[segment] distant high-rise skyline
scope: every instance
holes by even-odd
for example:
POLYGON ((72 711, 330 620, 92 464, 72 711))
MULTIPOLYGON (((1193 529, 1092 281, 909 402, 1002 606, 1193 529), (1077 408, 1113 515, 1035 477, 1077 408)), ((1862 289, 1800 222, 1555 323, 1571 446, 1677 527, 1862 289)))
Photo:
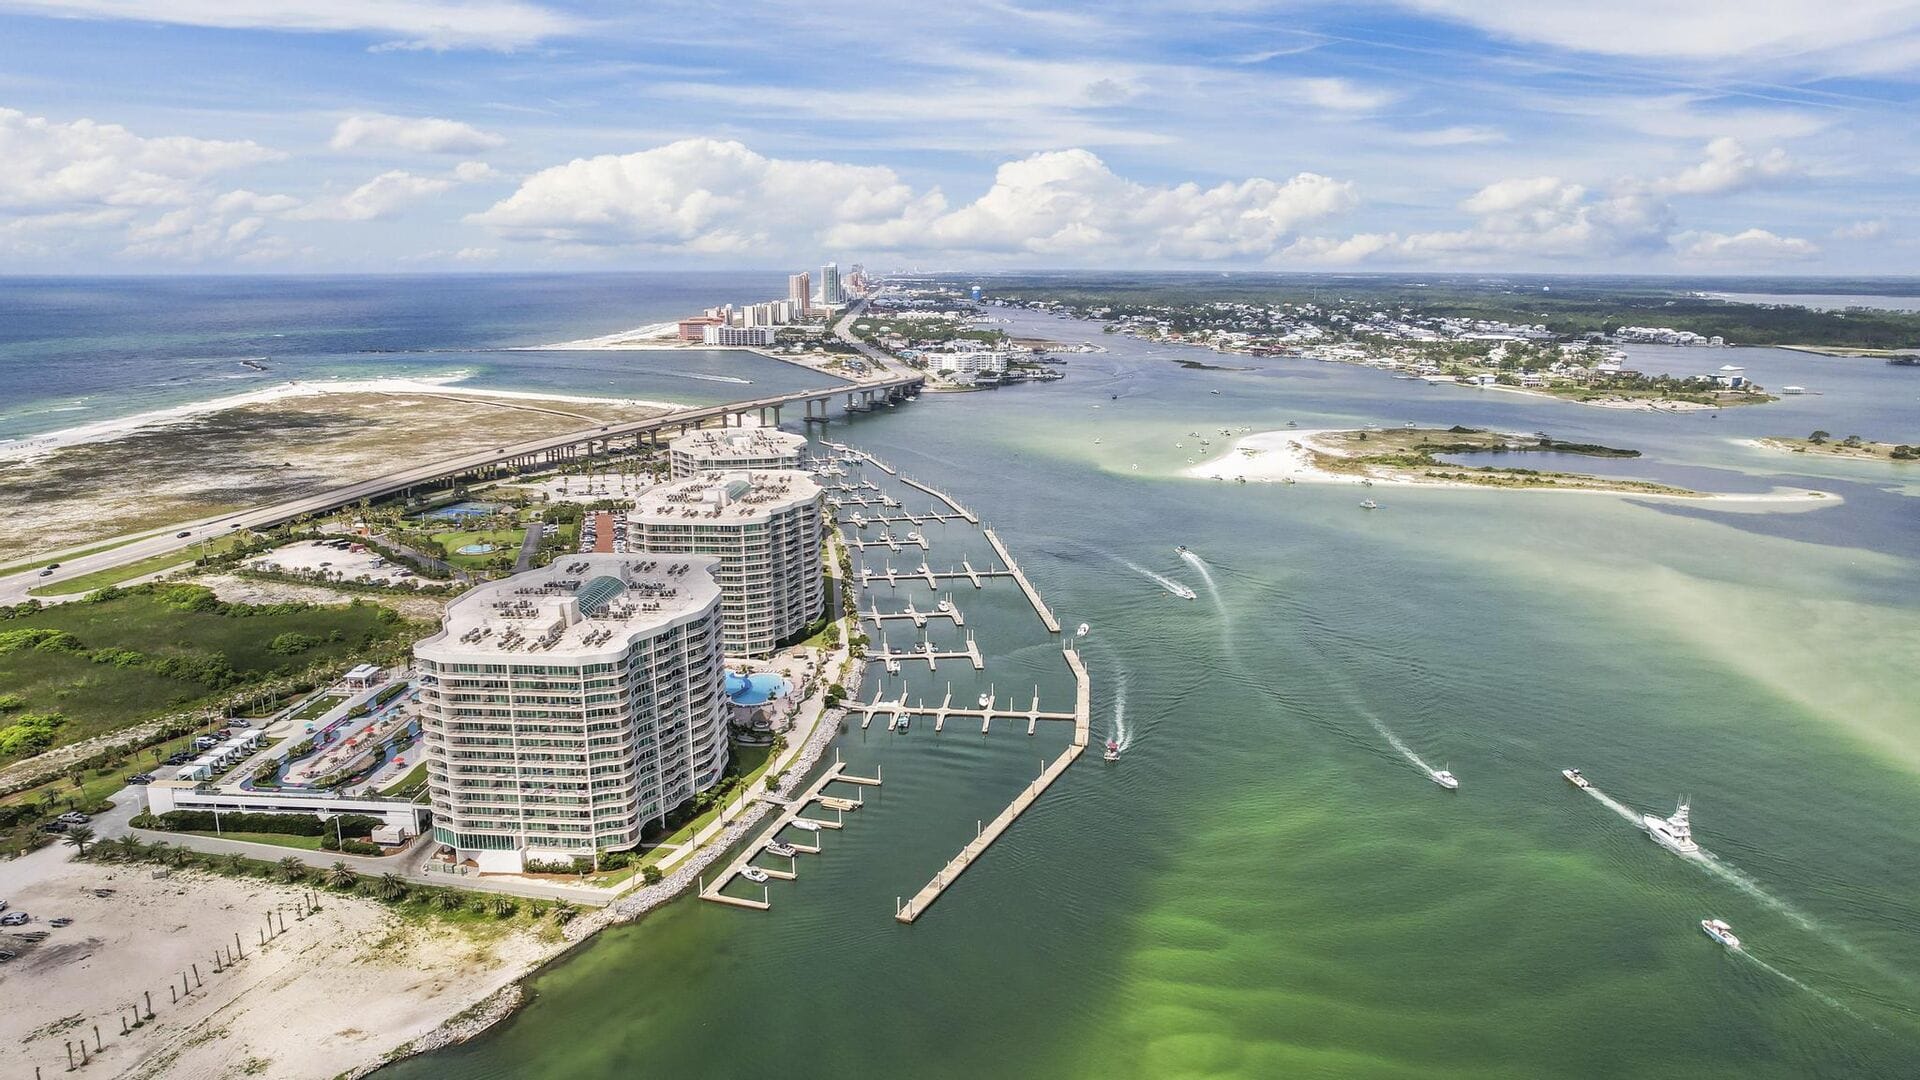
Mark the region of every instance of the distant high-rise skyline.
POLYGON ((837 263, 827 262, 821 268, 820 295, 821 303, 826 306, 838 306, 844 302, 844 298, 837 263))
POLYGON ((803 271, 789 276, 788 281, 788 298, 795 306, 798 312, 803 315, 810 312, 812 299, 810 274, 803 271))

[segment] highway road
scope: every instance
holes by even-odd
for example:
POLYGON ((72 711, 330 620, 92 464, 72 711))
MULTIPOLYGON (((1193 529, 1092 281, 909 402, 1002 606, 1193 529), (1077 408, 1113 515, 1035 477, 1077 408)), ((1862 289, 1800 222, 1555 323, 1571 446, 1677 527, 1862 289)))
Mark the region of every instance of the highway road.
MULTIPOLYGON (((181 523, 174 528, 104 552, 63 559, 54 574, 42 577, 37 569, 0 577, 0 605, 17 604, 28 599, 27 590, 178 551, 202 540, 213 539, 241 528, 268 528, 304 515, 323 513, 367 499, 373 499, 482 468, 594 440, 617 439, 659 429, 700 422, 813 399, 833 400, 846 394, 916 387, 925 381, 916 373, 670 412, 650 419, 607 425, 452 456, 266 506, 181 523)), ((83 551, 106 540, 69 549, 83 551)))

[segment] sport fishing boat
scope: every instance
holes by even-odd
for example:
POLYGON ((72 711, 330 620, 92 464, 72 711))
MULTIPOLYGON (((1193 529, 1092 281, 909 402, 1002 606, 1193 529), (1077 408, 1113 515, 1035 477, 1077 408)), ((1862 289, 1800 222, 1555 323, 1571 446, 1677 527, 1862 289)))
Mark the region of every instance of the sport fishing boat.
POLYGON ((1360 508, 1368 510, 1373 510, 1378 508, 1378 504, 1373 499, 1366 499, 1359 504, 1360 508))
POLYGON ((989 690, 978 695, 977 702, 977 707, 981 709, 986 709, 991 707, 994 702, 994 694, 989 690))
POLYGON ((1076 627, 1076 637, 1085 637, 1090 631, 1090 625, 1084 622, 1076 627))
POLYGON ((819 823, 806 818, 797 817, 790 822, 795 828, 810 832, 819 832, 821 828, 819 823))
POLYGON ((1449 790, 1457 790, 1459 786, 1459 781, 1449 770, 1442 770, 1431 772, 1430 777, 1435 783, 1449 790))
POLYGON ((1561 776, 1577 787, 1584 789, 1590 787, 1590 783, 1578 768, 1562 769, 1561 776))
POLYGON ((778 840, 767 843, 766 852, 774 855, 784 857, 791 857, 797 854, 797 849, 786 843, 778 840))
POLYGON ((754 883, 764 883, 769 879, 769 875, 762 869, 752 866, 745 866, 740 870, 740 875, 747 880, 754 883))
POLYGON ((891 675, 898 675, 901 670, 901 663, 897 658, 889 657, 886 662, 885 667, 887 673, 891 675))
POLYGON ((1677 854, 1690 855, 1699 852, 1699 845, 1692 839, 1689 819, 1690 809, 1688 802, 1683 799, 1679 802, 1675 813, 1670 817, 1662 818, 1654 814, 1644 814, 1642 820, 1644 826, 1653 840, 1677 854))
POLYGON ((1740 939, 1733 933, 1729 924, 1722 919, 1702 919, 1699 925, 1705 934, 1730 950, 1740 950, 1742 946, 1740 939))
POLYGON ((1176 545, 1175 549, 1176 553, 1184 557, 1190 553, 1188 548, 1183 545, 1176 545))
POLYGON ((951 611, 953 607, 953 603, 950 598, 943 597, 939 601, 936 607, 937 611, 941 613, 947 613, 951 611))
POLYGON ((1115 740, 1110 738, 1106 741, 1103 753, 1103 757, 1105 761, 1112 762, 1117 761, 1120 756, 1120 744, 1115 740))

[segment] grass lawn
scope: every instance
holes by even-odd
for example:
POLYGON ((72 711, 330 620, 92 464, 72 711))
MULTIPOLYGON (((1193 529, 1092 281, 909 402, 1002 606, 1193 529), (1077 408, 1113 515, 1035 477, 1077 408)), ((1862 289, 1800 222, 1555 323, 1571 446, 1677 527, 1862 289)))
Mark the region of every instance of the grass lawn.
POLYGON ((423 762, 415 766, 400 778, 380 791, 380 795, 388 797, 404 797, 423 787, 426 781, 427 765, 423 762))
MULTIPOLYGON (((760 782, 773 756, 771 744, 764 746, 744 746, 733 744, 732 753, 738 763, 738 769, 745 777, 744 787, 750 791, 760 782)), ((658 844, 683 844, 689 842, 698 831, 714 820, 729 803, 738 799, 738 788, 732 797, 717 804, 671 834, 658 840, 658 844)))
MULTIPOLYGON (((46 585, 32 587, 28 591, 31 596, 57 595, 62 596, 80 594, 193 562, 202 553, 202 545, 196 544, 178 551, 165 553, 134 562, 46 585)), ((219 538, 206 544, 204 549, 210 554, 222 553, 232 547, 241 538, 231 535, 219 538)))
POLYGON ((322 836, 302 836, 286 834, 227 831, 218 833, 207 831, 186 831, 185 834, 256 843, 305 850, 321 851, 322 836))
POLYGON ((290 719, 297 723, 316 719, 342 703, 346 698, 336 694, 322 693, 313 698, 294 712, 290 719))
POLYGON ((0 635, 35 629, 64 631, 79 640, 80 651, 55 651, 22 646, 0 654, 0 695, 17 697, 19 713, 59 713, 67 721, 55 731, 52 746, 60 746, 119 729, 146 718, 189 706, 250 680, 298 672, 315 663, 331 664, 359 655, 371 646, 411 632, 407 623, 375 604, 331 606, 284 611, 232 605, 223 610, 194 610, 179 601, 207 593, 198 587, 173 585, 139 589, 110 599, 59 605, 0 622, 0 635), (308 636, 307 647, 290 652, 272 650, 274 639, 289 632, 308 636))
POLYGON ((441 544, 447 553, 447 561, 457 566, 468 567, 482 567, 502 555, 515 556, 524 537, 524 530, 511 529, 507 530, 463 531, 435 532, 431 538, 441 544), (495 551, 479 555, 458 555, 459 547, 486 542, 495 546, 495 551))

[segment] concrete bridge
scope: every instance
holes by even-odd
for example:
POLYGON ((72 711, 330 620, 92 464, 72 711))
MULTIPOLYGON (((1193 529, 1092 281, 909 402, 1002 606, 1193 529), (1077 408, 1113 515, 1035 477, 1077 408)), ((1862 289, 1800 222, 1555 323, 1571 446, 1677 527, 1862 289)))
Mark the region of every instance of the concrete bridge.
POLYGON ((48 554, 62 563, 56 574, 42 578, 32 569, 0 577, 0 605, 24 601, 31 586, 57 586, 61 581, 172 552, 244 528, 265 529, 297 519, 451 480, 491 478, 510 468, 535 469, 600 455, 658 446, 702 426, 738 427, 752 414, 768 425, 778 425, 784 407, 802 403, 809 421, 824 421, 838 400, 855 413, 913 398, 923 388, 926 378, 918 373, 853 384, 819 388, 711 406, 677 410, 644 420, 619 423, 426 461, 388 474, 265 506, 185 523, 106 550, 83 555, 81 547, 48 554))

